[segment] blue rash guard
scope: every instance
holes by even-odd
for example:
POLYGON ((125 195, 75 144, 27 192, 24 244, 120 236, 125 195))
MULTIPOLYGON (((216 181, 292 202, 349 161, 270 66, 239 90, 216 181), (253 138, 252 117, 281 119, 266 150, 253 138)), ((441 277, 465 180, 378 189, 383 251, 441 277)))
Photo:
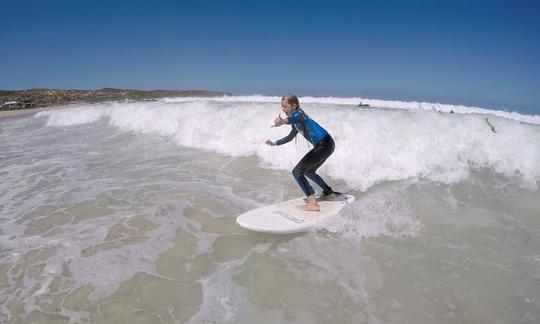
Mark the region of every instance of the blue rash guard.
POLYGON ((308 141, 314 145, 318 142, 329 133, 317 123, 306 115, 301 112, 297 109, 295 109, 290 117, 287 118, 287 124, 291 124, 292 128, 291 132, 285 137, 276 141, 276 145, 281 145, 289 142, 300 132, 308 141))

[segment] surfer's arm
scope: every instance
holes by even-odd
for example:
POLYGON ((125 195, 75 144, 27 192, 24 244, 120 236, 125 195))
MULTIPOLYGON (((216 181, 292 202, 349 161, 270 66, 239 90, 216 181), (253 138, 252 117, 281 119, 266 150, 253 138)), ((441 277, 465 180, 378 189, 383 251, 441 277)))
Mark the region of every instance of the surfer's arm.
POLYGON ((289 142, 296 136, 298 132, 295 127, 292 127, 291 132, 286 136, 280 139, 275 142, 276 145, 281 145, 289 142))

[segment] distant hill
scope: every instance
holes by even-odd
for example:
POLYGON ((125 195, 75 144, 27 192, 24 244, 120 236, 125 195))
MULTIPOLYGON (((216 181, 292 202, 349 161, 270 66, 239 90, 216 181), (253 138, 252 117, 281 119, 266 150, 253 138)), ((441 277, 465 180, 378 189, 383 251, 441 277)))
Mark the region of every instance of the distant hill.
POLYGON ((210 97, 231 96, 232 93, 203 90, 140 90, 126 89, 105 88, 97 90, 73 90, 51 89, 33 89, 12 91, 0 90, 0 110, 12 110, 34 108, 67 104, 74 103, 96 103, 108 101, 131 100, 155 100, 167 97, 210 97))

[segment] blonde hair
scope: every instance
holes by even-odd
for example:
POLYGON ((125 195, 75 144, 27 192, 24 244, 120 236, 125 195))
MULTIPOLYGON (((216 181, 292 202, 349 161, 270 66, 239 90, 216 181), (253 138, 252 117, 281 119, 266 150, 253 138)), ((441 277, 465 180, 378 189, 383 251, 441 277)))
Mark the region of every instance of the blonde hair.
POLYGON ((293 94, 289 94, 287 95, 282 97, 281 100, 286 100, 288 104, 292 105, 296 105, 295 109, 296 108, 300 108, 299 100, 297 96, 293 94))

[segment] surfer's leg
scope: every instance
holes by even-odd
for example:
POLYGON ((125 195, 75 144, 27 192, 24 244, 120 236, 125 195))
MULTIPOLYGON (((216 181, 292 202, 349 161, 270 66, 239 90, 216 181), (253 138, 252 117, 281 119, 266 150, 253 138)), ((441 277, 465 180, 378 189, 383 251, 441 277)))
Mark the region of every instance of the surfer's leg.
POLYGON ((302 164, 303 158, 298 165, 294 168, 292 172, 293 176, 306 196, 314 195, 315 192, 312 186, 310 185, 305 176, 306 171, 304 165, 302 164))
MULTIPOLYGON (((319 152, 321 148, 316 146, 306 154, 293 170, 293 175, 307 197, 307 205, 296 206, 300 209, 307 211, 313 211, 315 212, 320 211, 319 205, 317 204, 315 196, 314 197, 315 192, 313 188, 309 183, 306 178, 307 173, 311 170, 316 169, 317 165, 321 162, 320 159, 319 152)), ((320 178, 316 173, 312 172, 314 174, 319 178, 320 178)), ((324 182, 321 177, 321 181, 324 182)))
POLYGON ((321 159, 314 167, 306 172, 306 176, 318 185, 324 190, 326 191, 331 190, 330 186, 323 180, 321 176, 316 173, 317 169, 326 161, 327 157, 321 159))
POLYGON ((321 211, 316 201, 314 194, 315 192, 312 186, 310 185, 305 176, 305 172, 297 165, 293 171, 293 175, 296 180, 303 191, 307 197, 307 204, 305 205, 296 206, 300 209, 307 211, 316 211, 314 212, 321 211))
POLYGON ((300 209, 307 211, 318 211, 320 210, 315 198, 314 194, 315 192, 313 188, 309 183, 306 178, 306 172, 310 169, 314 167, 317 161, 316 156, 316 147, 307 153, 301 160, 293 170, 292 174, 307 197, 307 205, 296 206, 300 209))
POLYGON ((323 188, 324 192, 332 192, 332 190, 320 176, 315 172, 326 160, 333 152, 335 147, 334 141, 330 135, 328 135, 315 144, 313 149, 308 152, 301 160, 293 170, 293 175, 308 198, 308 206, 299 206, 300 209, 314 211, 318 211, 319 209, 314 196, 315 192, 305 177, 307 176, 323 188))
POLYGON ((299 185, 307 196, 313 195, 315 192, 307 180, 306 175, 309 171, 317 168, 319 164, 324 158, 324 156, 321 157, 321 151, 324 147, 317 145, 307 153, 299 162, 295 167, 292 172, 293 175, 299 185))
MULTIPOLYGON (((321 176, 316 173, 317 168, 308 171, 306 174, 307 177, 314 182, 323 190, 321 197, 326 198, 335 198, 335 196, 340 194, 340 193, 333 190, 324 180, 321 176)), ((320 164, 322 165, 325 160, 323 160, 320 164)))
POLYGON ((335 148, 334 140, 327 134, 317 145, 320 149, 314 152, 314 160, 318 160, 313 166, 313 167, 306 172, 306 176, 310 179, 316 183, 321 187, 325 193, 333 192, 331 188, 316 172, 316 171, 328 158, 333 152, 335 148))
POLYGON ((330 191, 332 190, 330 186, 313 170, 311 170, 306 173, 306 175, 307 177, 314 182, 322 189, 325 191, 330 191))

